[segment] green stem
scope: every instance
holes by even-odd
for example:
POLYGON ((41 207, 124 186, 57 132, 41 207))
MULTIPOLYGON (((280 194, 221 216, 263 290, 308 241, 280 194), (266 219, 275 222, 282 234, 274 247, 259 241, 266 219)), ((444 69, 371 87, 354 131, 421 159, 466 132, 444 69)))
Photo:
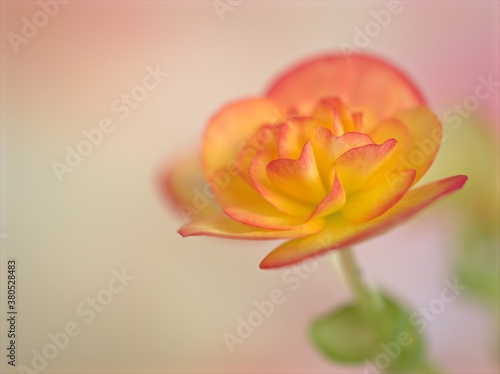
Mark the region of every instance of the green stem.
MULTIPOLYGON (((352 249, 347 248, 337 251, 337 259, 346 282, 356 297, 356 302, 359 306, 360 310, 368 320, 370 320, 374 329, 382 333, 381 326, 377 319, 384 310, 384 302, 379 293, 368 286, 364 281, 360 270, 356 262, 352 249)), ((437 374, 441 372, 426 361, 423 361, 418 370, 419 373, 432 374, 437 374)), ((387 369, 388 374, 393 372, 387 369)))
POLYGON ((368 314, 375 314, 383 308, 383 303, 378 294, 371 289, 364 283, 358 266, 354 257, 352 249, 346 248, 338 251, 338 258, 342 271, 349 286, 352 290, 356 297, 356 299, 363 311, 368 314))

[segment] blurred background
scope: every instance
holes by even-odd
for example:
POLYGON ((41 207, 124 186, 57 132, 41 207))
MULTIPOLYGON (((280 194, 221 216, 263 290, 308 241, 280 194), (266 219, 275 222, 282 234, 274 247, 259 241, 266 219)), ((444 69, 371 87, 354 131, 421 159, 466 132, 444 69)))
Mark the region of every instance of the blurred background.
MULTIPOLYGON (((343 367, 327 361, 312 348, 306 333, 312 319, 348 301, 350 296, 330 262, 324 261, 291 288, 289 270, 263 271, 257 267, 263 256, 276 246, 276 242, 244 242, 202 237, 182 239, 176 232, 183 221, 171 209, 158 187, 158 174, 184 151, 198 148, 207 119, 228 100, 261 94, 276 74, 303 59, 340 49, 346 44, 382 56, 405 70, 420 86, 433 109, 443 118, 446 139, 426 182, 457 174, 470 175, 464 190, 444 200, 405 225, 355 248, 367 278, 406 302, 409 310, 418 311, 440 296, 446 281, 458 279, 468 288, 433 319, 424 332, 432 360, 446 373, 498 373, 498 327, 499 105, 499 2, 489 1, 401 2, 389 22, 361 46, 359 34, 391 2, 380 1, 72 1, 1 1, 1 312, 5 316, 7 258, 18 259, 18 364, 43 373, 362 373, 364 367, 343 367), (239 318, 246 319, 256 308, 253 302, 267 300, 274 289, 283 290, 286 300, 230 354, 222 335, 236 333, 239 318), (52 336, 59 336, 72 321, 80 333, 53 346, 52 336), (491 82, 478 99, 477 86, 491 82), (94 130, 99 128, 107 130, 100 139, 94 130), (93 133, 96 146, 84 141, 93 133), (125 273, 117 282, 115 272, 125 273)), ((2 373, 17 372, 5 360, 7 320, 1 317, 2 373)))

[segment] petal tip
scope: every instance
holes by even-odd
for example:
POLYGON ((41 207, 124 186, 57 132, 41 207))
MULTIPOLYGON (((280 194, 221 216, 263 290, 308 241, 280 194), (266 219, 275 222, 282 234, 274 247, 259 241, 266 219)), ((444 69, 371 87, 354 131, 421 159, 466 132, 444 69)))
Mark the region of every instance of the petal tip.
POLYGON ((452 180, 455 182, 450 184, 450 192, 460 189, 464 186, 468 179, 468 176, 466 175, 457 175, 444 179, 447 180, 452 180))
POLYGON ((178 234, 184 238, 192 235, 192 234, 189 229, 185 227, 181 227, 177 232, 178 234))
POLYGON ((268 255, 260 262, 259 267, 261 269, 266 270, 278 268, 282 266, 271 259, 269 255, 268 255))

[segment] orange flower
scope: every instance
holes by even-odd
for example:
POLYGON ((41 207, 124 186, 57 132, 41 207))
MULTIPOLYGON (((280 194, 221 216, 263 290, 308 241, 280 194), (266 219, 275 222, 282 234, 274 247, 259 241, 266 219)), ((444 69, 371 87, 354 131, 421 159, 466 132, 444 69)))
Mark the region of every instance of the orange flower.
POLYGON ((411 217, 439 198, 462 187, 468 177, 459 175, 412 189, 433 163, 441 140, 442 128, 438 119, 424 104, 423 97, 404 74, 381 60, 365 55, 354 55, 348 62, 342 55, 329 55, 306 62, 286 73, 273 84, 265 97, 244 99, 225 106, 210 119, 204 136, 201 160, 181 163, 164 175, 162 183, 169 196, 189 220, 179 231, 182 236, 207 235, 244 239, 290 239, 266 256, 260 264, 260 268, 274 268, 292 264, 319 253, 348 246, 383 232, 411 217))

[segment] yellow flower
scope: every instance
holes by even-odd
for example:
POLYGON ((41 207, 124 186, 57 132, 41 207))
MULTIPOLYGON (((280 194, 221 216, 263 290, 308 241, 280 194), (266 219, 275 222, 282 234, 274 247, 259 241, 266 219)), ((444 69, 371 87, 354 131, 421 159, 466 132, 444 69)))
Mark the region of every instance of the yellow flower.
POLYGON ((442 133, 440 121, 424 104, 422 96, 407 77, 394 67, 376 58, 364 55, 351 56, 349 62, 340 55, 328 55, 308 61, 287 72, 274 83, 264 97, 246 99, 228 104, 216 113, 208 123, 204 137, 201 158, 195 163, 180 163, 163 176, 162 185, 170 198, 189 220, 179 231, 182 236, 205 235, 244 239, 290 239, 266 256, 260 264, 261 268, 274 268, 292 264, 319 253, 347 246, 381 233, 411 217, 439 198, 462 187, 468 177, 459 175, 412 189, 432 164, 438 151, 442 133))

